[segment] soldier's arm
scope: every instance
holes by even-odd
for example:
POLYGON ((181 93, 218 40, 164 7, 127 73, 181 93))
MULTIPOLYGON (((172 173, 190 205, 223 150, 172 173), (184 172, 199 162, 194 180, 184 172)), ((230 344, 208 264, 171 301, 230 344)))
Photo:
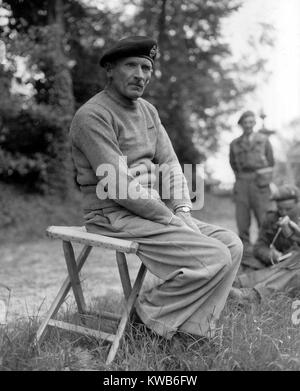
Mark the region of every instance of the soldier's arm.
POLYGON ((290 228, 293 230, 293 235, 291 237, 292 240, 297 243, 300 244, 300 228, 298 224, 291 220, 290 219, 289 224, 290 228))
POLYGON ((267 217, 265 221, 263 223, 261 228, 260 229, 258 237, 255 243, 253 248, 253 252, 254 256, 267 266, 273 265, 270 258, 271 252, 270 248, 271 239, 268 233, 268 229, 270 224, 270 218, 267 217))
POLYGON ((235 162, 235 156, 233 151, 233 147, 232 144, 230 144, 229 159, 230 164, 232 169, 234 172, 235 174, 237 170, 236 160, 235 162))
POLYGON ((271 144, 269 140, 267 140, 266 143, 265 148, 265 152, 268 163, 270 167, 273 167, 274 165, 274 160, 273 149, 271 144))

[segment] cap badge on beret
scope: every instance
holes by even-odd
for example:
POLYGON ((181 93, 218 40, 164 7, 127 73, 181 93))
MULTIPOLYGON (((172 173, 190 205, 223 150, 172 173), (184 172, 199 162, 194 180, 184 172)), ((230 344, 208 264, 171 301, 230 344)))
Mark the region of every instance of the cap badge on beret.
POLYGON ((157 45, 153 45, 153 47, 151 49, 149 54, 151 58, 154 58, 156 56, 157 52, 157 45))
POLYGON ((148 59, 153 63, 157 53, 158 48, 156 40, 152 38, 144 36, 132 36, 130 37, 124 38, 115 43, 111 48, 104 52, 102 57, 100 60, 100 65, 104 67, 106 63, 114 61, 122 58, 134 56, 140 57, 144 57, 148 59))

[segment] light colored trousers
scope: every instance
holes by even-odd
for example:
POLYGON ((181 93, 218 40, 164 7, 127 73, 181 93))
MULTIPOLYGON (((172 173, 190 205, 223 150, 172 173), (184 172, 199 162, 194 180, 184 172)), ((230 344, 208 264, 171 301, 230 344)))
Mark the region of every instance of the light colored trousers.
POLYGON ((224 306, 241 261, 243 249, 241 241, 235 233, 194 219, 202 233, 195 232, 182 222, 182 226, 165 225, 141 218, 124 209, 118 207, 89 212, 85 215, 87 231, 91 232, 136 241, 140 244, 137 254, 148 270, 148 281, 144 284, 144 288, 137 301, 136 310, 142 321, 150 328, 160 335, 170 339, 177 330, 200 336, 211 336, 215 328, 215 324, 224 306))

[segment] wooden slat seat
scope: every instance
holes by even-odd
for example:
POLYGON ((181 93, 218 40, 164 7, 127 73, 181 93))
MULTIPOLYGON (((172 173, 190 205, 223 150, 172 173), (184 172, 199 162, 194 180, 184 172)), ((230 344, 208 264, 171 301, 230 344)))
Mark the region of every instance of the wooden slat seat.
POLYGON ((134 306, 142 285, 146 273, 146 269, 142 262, 133 286, 131 286, 130 277, 125 253, 136 253, 138 249, 138 243, 132 241, 104 236, 92 233, 88 233, 84 227, 50 226, 46 232, 48 237, 62 241, 65 260, 67 265, 68 275, 64 282, 39 328, 36 335, 36 343, 40 345, 46 334, 48 326, 54 327, 91 336, 108 341, 111 345, 106 362, 108 364, 112 362, 115 356, 129 318, 134 306), (124 307, 121 315, 103 311, 96 315, 118 322, 116 334, 109 334, 102 331, 89 328, 85 325, 84 318, 90 314, 87 310, 84 298, 79 274, 93 247, 100 247, 110 249, 116 251, 116 259, 124 295, 124 307), (56 320, 55 317, 64 301, 71 288, 72 288, 81 321, 84 325, 76 325, 69 323, 56 320), (76 261, 72 243, 78 243, 83 244, 83 248, 76 261))
POLYGON ((67 240, 73 242, 90 245, 94 247, 101 247, 111 249, 125 253, 136 253, 138 246, 137 242, 121 239, 108 237, 106 236, 87 232, 85 227, 50 226, 46 231, 49 237, 63 240, 67 240))

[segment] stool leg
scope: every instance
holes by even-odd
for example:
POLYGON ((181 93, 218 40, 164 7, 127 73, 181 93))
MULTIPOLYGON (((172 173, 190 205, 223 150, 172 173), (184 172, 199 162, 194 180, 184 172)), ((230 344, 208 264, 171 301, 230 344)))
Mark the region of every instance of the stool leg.
POLYGON ((86 310, 86 306, 84 298, 80 280, 74 254, 73 246, 72 246, 71 242, 67 241, 63 241, 63 249, 70 279, 74 295, 77 305, 79 313, 84 314, 86 310))
POLYGON ((126 325, 135 303, 138 295, 142 286, 143 281, 146 273, 146 268, 143 263, 140 267, 139 271, 128 299, 125 300, 125 307, 123 311, 122 315, 117 331, 115 335, 114 341, 111 346, 107 357, 106 364, 110 364, 114 359, 120 343, 120 341, 124 333, 126 325))
MULTIPOLYGON (((70 277, 68 275, 65 280, 57 295, 45 317, 42 322, 37 332, 36 337, 36 344, 41 343, 46 334, 46 330, 49 320, 55 316, 65 299, 71 287, 70 277)), ((92 249, 92 246, 84 246, 84 247, 79 256, 77 262, 77 269, 79 273, 84 264, 92 249)))
POLYGON ((124 293, 125 298, 128 299, 130 294, 132 290, 130 279, 127 262, 125 254, 121 252, 117 251, 116 252, 116 258, 117 262, 122 285, 124 293))

